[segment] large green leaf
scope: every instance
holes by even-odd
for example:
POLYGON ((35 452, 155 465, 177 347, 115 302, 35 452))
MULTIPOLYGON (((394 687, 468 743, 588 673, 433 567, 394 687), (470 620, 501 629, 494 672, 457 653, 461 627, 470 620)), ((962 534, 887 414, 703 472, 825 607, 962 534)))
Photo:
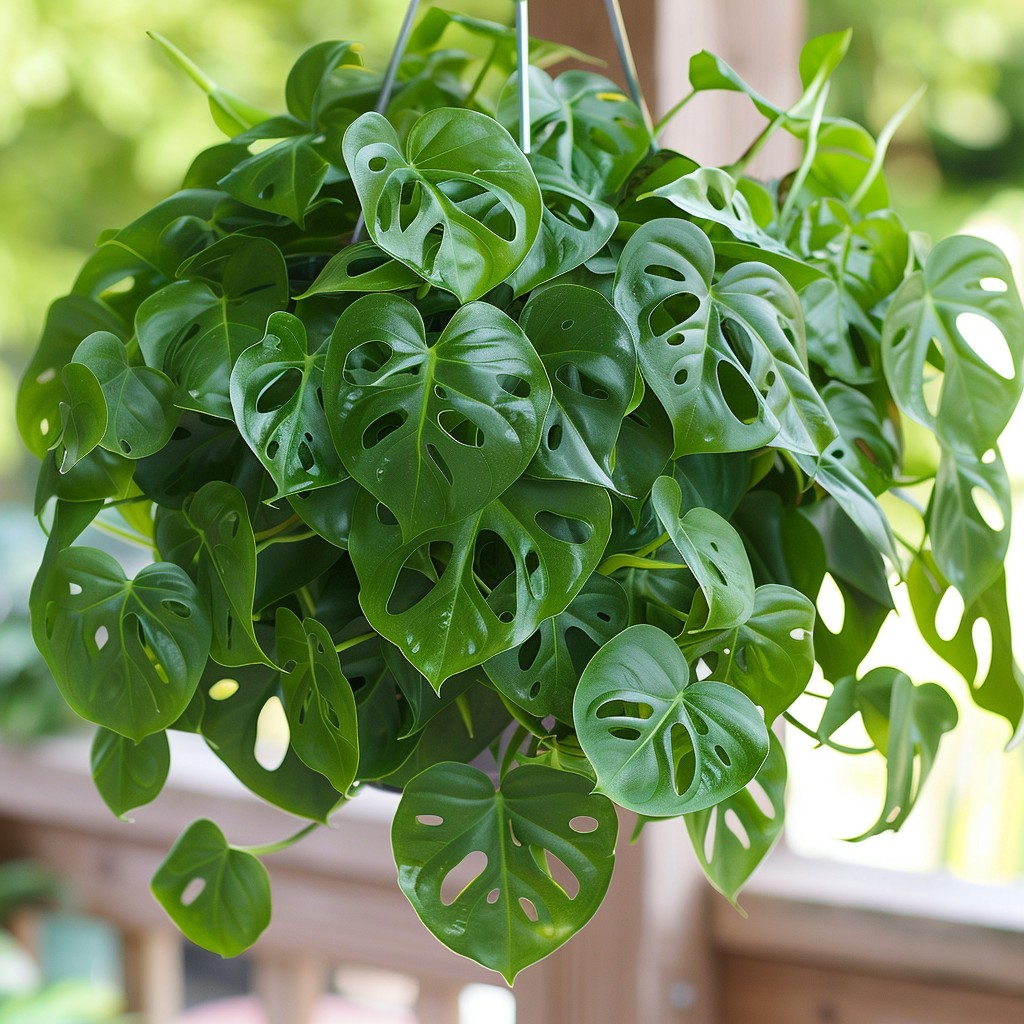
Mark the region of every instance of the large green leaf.
POLYGON ((67 548, 56 555, 32 605, 32 633, 66 701, 79 715, 136 742, 171 725, 188 706, 210 652, 211 623, 205 602, 185 572, 177 566, 159 562, 144 567, 129 581, 116 560, 104 552, 89 548, 67 548))
POLYGON ((253 610, 256 576, 256 544, 244 497, 234 486, 214 480, 185 501, 180 511, 167 511, 157 522, 157 544, 163 556, 187 570, 194 579, 212 618, 213 638, 210 656, 221 665, 236 666, 261 662, 270 664, 256 639, 253 624, 253 610))
POLYGON ((230 395, 236 425, 277 485, 273 501, 312 489, 331 486, 342 482, 347 476, 333 444, 324 411, 322 386, 325 348, 310 354, 304 323, 290 313, 276 312, 269 318, 264 339, 239 355, 231 374, 230 395))
POLYGON ((596 567, 610 535, 610 499, 600 489, 582 484, 521 479, 478 513, 450 527, 432 529, 405 543, 400 528, 384 507, 365 494, 356 505, 349 550, 361 585, 360 602, 372 627, 395 644, 436 688, 448 677, 475 666, 529 638, 543 620, 563 611, 596 567), (487 584, 477 573, 486 559, 502 566, 497 578, 487 584), (491 599, 491 589, 513 572, 516 580, 499 592, 500 604, 491 599))
POLYGON ((661 218, 642 225, 625 245, 615 276, 615 305, 635 332, 641 369, 648 386, 657 394, 673 422, 676 454, 752 450, 770 443, 816 457, 836 435, 825 405, 807 376, 802 313, 795 292, 778 272, 758 262, 731 267, 713 287, 715 255, 708 237, 693 224, 661 218))
POLYGON ((698 860, 710 882, 736 907, 739 892, 756 869, 768 855, 782 834, 785 814, 784 800, 787 771, 783 744, 771 733, 768 757, 746 788, 712 807, 686 815, 684 820, 698 860))
POLYGON ((385 253, 373 242, 365 241, 346 246, 329 260, 312 284, 298 299, 303 299, 314 295, 353 292, 369 292, 406 290, 420 287, 423 282, 419 275, 404 264, 385 253))
POLYGON ((225 957, 235 956, 252 946, 270 922, 271 914, 270 884, 266 870, 257 858, 248 852, 229 846, 222 832, 212 821, 201 819, 194 822, 182 833, 152 879, 151 888, 154 896, 177 926, 194 943, 225 957))
POLYGON ((430 528, 454 524, 479 511, 521 475, 537 450, 552 393, 544 367, 525 334, 508 316, 489 304, 475 303, 460 308, 433 346, 428 347, 421 313, 408 301, 395 295, 363 296, 344 312, 332 336, 324 376, 325 409, 339 451, 351 475, 392 510, 408 540, 430 528))
POLYGON ((571 724, 573 699, 580 675, 593 654, 628 625, 629 608, 626 596, 619 584, 609 578, 594 574, 563 612, 542 622, 535 633, 516 648, 502 653, 489 660, 484 666, 488 676, 500 692, 539 720, 551 715, 563 722, 571 724))
POLYGON ((755 705, 737 689, 721 682, 690 682, 689 665, 672 639, 654 626, 641 624, 631 627, 607 643, 593 658, 581 677, 574 703, 574 719, 580 743, 597 772, 599 790, 624 807, 650 817, 675 816, 708 808, 741 790, 755 775, 769 753, 768 731, 755 705))
POLYGON ((165 731, 153 733, 137 743, 107 729, 101 728, 96 731, 91 750, 91 772, 97 789, 106 804, 115 815, 124 818, 127 812, 150 802, 160 793, 168 775, 170 763, 169 747, 165 731))
POLYGON ((174 384, 165 374, 131 359, 127 348, 118 336, 109 332, 96 332, 84 339, 75 351, 73 363, 86 366, 97 378, 102 388, 107 411, 106 429, 101 444, 107 449, 134 459, 144 458, 162 449, 174 431, 179 413, 173 406, 174 384))
POLYGON ((924 269, 909 276, 897 291, 885 319, 882 345, 883 367, 894 398, 904 413, 930 429, 950 448, 974 454, 978 459, 995 444, 1019 399, 1024 385, 1024 314, 1006 258, 995 246, 980 239, 958 236, 939 242, 929 255, 924 269), (942 375, 937 401, 930 405, 928 389, 942 375))
POLYGON ((759 587, 754 593, 753 611, 743 623, 729 629, 709 630, 700 628, 707 608, 702 596, 697 596, 679 644, 689 663, 704 661, 712 679, 728 683, 738 688, 763 710, 766 723, 770 726, 805 689, 814 669, 813 631, 815 622, 815 607, 811 600, 790 587, 771 584, 759 587), (691 617, 697 626, 690 627, 691 617))
POLYGON ((330 635, 321 623, 314 619, 301 620, 285 607, 279 607, 277 613, 277 659, 285 668, 281 682, 292 747, 305 765, 325 776, 340 795, 346 795, 355 778, 359 760, 358 729, 356 707, 351 688, 343 673, 330 635))
POLYGON ((691 631, 729 628, 740 625, 749 618, 754 608, 754 583, 750 564, 739 535, 719 514, 708 508, 697 506, 682 512, 682 493, 677 481, 671 477, 660 477, 655 483, 652 494, 655 509, 670 538, 696 579, 705 597, 706 619, 687 624, 691 631))
POLYGON ((378 246, 412 268, 429 282, 453 292, 463 303, 478 298, 509 276, 525 258, 539 233, 542 206, 540 190, 530 164, 506 130, 486 115, 468 109, 443 108, 429 111, 415 123, 406 140, 404 155, 397 133, 381 114, 365 113, 345 132, 343 152, 365 214, 368 233, 378 246))
POLYGON ((501 973, 510 986, 518 972, 558 948, 593 916, 607 891, 614 862, 617 821, 612 802, 590 792, 590 784, 583 777, 540 766, 524 765, 505 775, 497 792, 488 777, 472 766, 448 762, 431 768, 407 785, 395 817, 392 838, 400 885, 424 924, 451 949, 501 973), (466 859, 482 853, 483 866, 466 859))
POLYGON ((529 469, 532 474, 545 478, 570 479, 614 489, 612 459, 619 431, 635 389, 636 357, 630 330, 609 302, 596 291, 576 285, 554 285, 532 296, 521 313, 520 324, 542 359, 554 396, 545 418, 539 450, 529 469))
POLYGON ((91 368, 79 363, 69 363, 61 370, 61 379, 67 399, 59 404, 60 433, 55 445, 56 453, 54 458, 61 474, 67 474, 84 458, 97 448, 107 432, 108 410, 101 384, 91 368))
POLYGON ((236 359, 247 348, 261 341, 269 314, 286 307, 289 293, 285 263, 277 247, 267 239, 230 237, 221 242, 226 257, 218 265, 219 282, 213 284, 205 267, 199 279, 177 281, 162 288, 140 305, 136 321, 139 343, 148 365, 166 373, 176 384, 175 403, 185 408, 231 420, 232 413, 229 395, 229 376, 236 359))

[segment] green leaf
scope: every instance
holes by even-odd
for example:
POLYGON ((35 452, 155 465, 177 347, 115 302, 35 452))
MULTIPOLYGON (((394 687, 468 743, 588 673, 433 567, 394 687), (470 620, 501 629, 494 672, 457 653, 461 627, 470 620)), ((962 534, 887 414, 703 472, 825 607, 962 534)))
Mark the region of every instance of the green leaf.
POLYGON ((355 501, 362 490, 356 481, 350 478, 338 484, 290 495, 288 501, 293 510, 305 524, 330 543, 344 550, 348 548, 348 541, 355 501))
POLYGON ((236 666, 257 663, 271 664, 257 642, 253 624, 253 606, 256 576, 256 546, 244 496, 229 484, 213 480, 185 501, 180 511, 169 511, 158 519, 157 542, 162 555, 186 570, 196 582, 205 605, 210 609, 213 634, 210 656, 221 665, 236 666))
POLYGON ((360 602, 372 628, 395 644, 437 690, 444 680, 528 639, 543 620, 563 611, 595 569, 610 535, 610 499, 600 489, 576 483, 539 481, 523 478, 476 514, 452 526, 429 530, 408 543, 387 510, 365 494, 356 504, 349 550, 361 584, 360 602), (501 567, 489 584, 477 574, 488 560, 501 567), (492 589, 511 573, 516 579, 497 595, 503 600, 492 599, 492 589))
POLYGON ((552 715, 562 722, 571 724, 573 699, 580 676, 593 654, 628 625, 629 604, 621 586, 612 579, 594 574, 563 612, 543 621, 533 635, 517 647, 491 658, 484 666, 487 675, 500 692, 537 719, 552 715))
POLYGON ((157 732, 146 737, 137 743, 107 729, 99 728, 94 738, 91 753, 91 769, 94 782, 103 800, 114 814, 123 819, 129 811, 150 802, 158 796, 167 778, 170 764, 169 746, 165 732, 157 732))
POLYGON ((581 677, 573 705, 577 735, 598 776, 598 790, 626 808, 651 817, 675 816, 708 808, 741 790, 755 775, 769 753, 768 731, 756 707, 746 696, 724 682, 691 682, 687 662, 672 639, 654 626, 634 625, 613 639, 595 655, 581 677))
POLYGON ((49 499, 54 498, 74 502, 89 502, 110 498, 117 500, 127 497, 132 488, 132 479, 135 462, 97 446, 65 472, 61 473, 54 453, 47 453, 41 467, 34 499, 34 513, 39 516, 49 499))
POLYGON ((356 73, 363 76, 362 63, 356 46, 350 42, 329 40, 316 43, 303 52, 288 75, 285 92, 286 103, 290 114, 301 121, 316 124, 327 107, 338 98, 332 89, 337 71, 343 66, 359 69, 356 73))
POLYGON ((761 114, 770 119, 780 116, 783 112, 780 108, 763 97, 749 86, 723 59, 705 49, 690 57, 689 72, 689 82, 695 92, 721 90, 739 92, 747 95, 761 114))
POLYGON ((372 242, 365 241, 345 247, 331 258, 308 289, 296 298, 300 300, 315 295, 353 292, 360 293, 383 291, 401 291, 420 287, 423 282, 421 277, 413 270, 387 254, 372 242))
POLYGON ((432 527, 452 525, 478 512, 521 475, 537 450, 552 392, 542 363, 525 334, 508 316, 489 304, 475 303, 460 308, 435 343, 428 347, 421 313, 410 302, 395 295, 365 296, 345 309, 332 336, 324 376, 325 409, 339 451, 353 477, 392 510, 408 540, 432 527))
POLYGON ((673 450, 672 425, 656 395, 648 389, 644 389, 641 403, 626 415, 621 425, 614 452, 613 479, 617 492, 629 509, 634 522, 638 521, 644 504, 649 496, 654 483, 665 469, 673 450))
POLYGON ((173 406, 174 383, 164 374, 148 366, 132 364, 126 346, 116 335, 109 332, 96 332, 85 338, 75 351, 73 366, 82 365, 94 373, 102 389, 107 411, 106 426, 101 442, 104 448, 133 459, 143 458, 162 449, 174 431, 179 415, 173 406))
POLYGON ((171 725, 187 707, 210 653, 211 624, 206 605, 190 579, 178 566, 160 562, 143 567, 132 580, 127 580, 119 564, 109 554, 90 548, 67 548, 56 555, 32 605, 32 633, 67 703, 82 717, 137 742, 171 725))
POLYGON ((841 435, 828 452, 828 457, 844 465, 876 496, 881 495, 893 485, 900 453, 891 421, 887 418, 881 418, 875 404, 866 394, 838 381, 832 381, 820 391, 841 435))
MULTIPOLYGON (((175 403, 181 407, 231 420, 232 416, 229 392, 230 371, 241 352, 260 341, 269 315, 287 305, 289 293, 285 263, 277 247, 267 239, 251 238, 240 240, 229 238, 222 243, 223 260, 217 262, 220 281, 214 284, 207 278, 178 281, 162 288, 140 305, 136 322, 137 336, 147 364, 165 373, 176 383, 175 403)), ((202 274, 210 273, 209 263, 195 269, 202 274)))
POLYGON ((401 888, 428 929, 453 950, 501 973, 510 986, 519 971, 552 952, 579 930, 595 913, 608 887, 614 862, 617 821, 611 801, 591 793, 588 781, 580 776, 530 764, 506 774, 497 793, 487 776, 469 765, 445 763, 428 770, 407 785, 394 820, 392 841, 401 888), (475 853, 474 857, 460 873, 459 866, 475 853))
POLYGON ((747 787, 713 807, 686 815, 684 820, 697 857, 709 881, 736 907, 738 894, 753 873, 769 854, 782 833, 785 813, 784 799, 787 771, 783 744, 771 733, 768 757, 747 787))
POLYGON ((625 245, 616 273, 615 306, 634 330, 643 376, 674 422, 675 455, 755 449, 771 442, 795 452, 817 455, 835 436, 834 426, 806 371, 802 314, 796 294, 782 276, 764 264, 750 263, 733 267, 712 287, 715 255, 707 236, 692 224, 661 218, 641 226, 625 245))
POLYGON ((329 633, 317 620, 308 618, 302 621, 284 606, 277 609, 277 658, 286 668, 281 681, 292 747, 305 765, 326 777, 339 794, 347 794, 355 778, 359 760, 359 751, 356 707, 351 688, 343 673, 329 633))
POLYGON ((451 291, 464 303, 480 297, 511 274, 532 248, 540 228, 542 204, 539 186, 528 161, 507 132, 492 119, 475 111, 446 108, 429 111, 415 123, 406 140, 405 155, 395 129, 380 114, 368 113, 358 118, 344 135, 344 155, 365 215, 367 230, 376 244, 437 286, 451 291))
POLYGON ((263 340, 243 352, 236 361, 231 374, 230 394, 236 425, 278 487, 272 501, 308 490, 338 484, 348 476, 333 445, 322 403, 323 368, 326 352, 323 347, 315 353, 309 353, 305 325, 296 317, 284 311, 270 315, 263 340))
POLYGON ((955 451, 971 453, 978 458, 995 445, 1020 397, 1024 381, 1024 312, 1006 258, 994 245, 979 239, 960 236, 939 242, 929 255, 924 269, 909 276, 896 292, 885 318, 882 343, 883 366, 892 394, 902 412, 933 431, 944 444, 955 451), (942 379, 937 398, 930 407, 931 379, 942 379))
POLYGON ((754 583, 749 561, 739 536, 726 520, 709 508, 694 507, 682 513, 682 493, 677 481, 671 477, 660 477, 655 483, 652 494, 655 509, 670 538, 698 582, 706 600, 707 616, 701 621, 687 624, 691 631, 734 627, 746 621, 754 610, 754 583))
POLYGON ((58 469, 63 475, 71 470, 100 444, 107 430, 108 410, 102 387, 92 369, 78 363, 69 363, 61 370, 61 379, 69 401, 59 403, 61 430, 55 446, 58 469))
POLYGON ((152 879, 151 888, 154 896, 177 926, 190 941, 224 957, 236 956, 254 944, 270 922, 271 914, 270 884, 266 870, 254 855, 230 846, 220 830, 212 821, 201 819, 191 823, 178 839, 152 879))
POLYGON ((530 474, 545 478, 568 479, 613 488, 612 459, 620 428, 633 394, 636 372, 636 357, 630 329, 607 300, 594 290, 575 285, 554 285, 530 297, 520 317, 520 323, 540 357, 552 386, 553 398, 544 423, 540 446, 530 468, 530 474))

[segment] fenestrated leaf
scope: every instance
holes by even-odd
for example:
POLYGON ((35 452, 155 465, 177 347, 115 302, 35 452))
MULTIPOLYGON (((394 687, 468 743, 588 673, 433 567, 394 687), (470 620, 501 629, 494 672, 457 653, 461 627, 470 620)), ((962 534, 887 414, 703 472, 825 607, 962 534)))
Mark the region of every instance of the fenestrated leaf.
POLYGON ((574 718, 578 737, 598 776, 598 790, 630 810, 652 817, 676 816, 710 807, 742 789, 754 776, 768 755, 769 740, 766 727, 755 705, 736 688, 720 682, 691 682, 688 664, 671 637, 652 625, 634 625, 610 641, 595 655, 581 677, 574 703, 574 718))
POLYGON ((892 486, 897 463, 900 456, 895 427, 890 420, 881 418, 873 401, 866 394, 838 381, 832 381, 821 390, 822 397, 832 416, 840 435, 828 451, 828 457, 844 465, 877 497, 892 486))
POLYGON ((615 276, 615 306, 635 332, 641 369, 648 386, 657 394, 673 423, 676 454, 751 450, 772 442, 789 450, 815 456, 836 436, 833 424, 806 371, 803 320, 798 298, 784 278, 765 264, 747 263, 730 268, 712 288, 715 255, 708 237, 693 224, 661 218, 642 225, 625 245, 615 276))
POLYGON ((938 631, 939 610, 950 584, 941 574, 930 552, 924 551, 914 560, 907 575, 908 592, 918 627, 927 643, 964 678, 977 705, 1006 719, 1014 731, 1019 726, 1024 712, 1024 674, 1013 655, 1011 621, 1007 601, 1005 573, 1001 573, 989 587, 965 608, 953 636, 941 636, 938 631), (985 647, 991 654, 983 676, 979 649, 987 632, 985 647))
POLYGON ((895 401, 904 413, 930 429, 949 447, 978 457, 994 446, 1024 388, 1024 314, 1006 258, 994 245, 980 239, 958 236, 939 242, 928 256, 924 269, 909 276, 895 294, 884 321, 882 345, 883 368, 895 401), (941 372, 941 386, 936 404, 930 407, 925 385, 941 372))
POLYGON ((347 794, 355 778, 359 760, 359 750, 356 708, 351 688, 343 673, 330 635, 321 623, 314 619, 299 620, 287 607, 278 607, 276 620, 277 659, 286 669, 281 678, 284 705, 288 720, 291 746, 304 764, 326 777, 341 796, 347 794))
POLYGON ((149 735, 137 743, 107 729, 99 728, 94 738, 91 751, 91 770, 94 783, 105 803, 115 815, 122 818, 131 810, 151 802, 161 792, 169 771, 170 755, 166 733, 162 731, 149 735))
POLYGON ((234 486, 214 480, 203 486, 196 494, 185 500, 180 511, 170 511, 159 518, 157 525, 157 545, 163 556, 185 569, 195 580, 203 600, 210 610, 213 632, 210 656, 221 665, 236 666, 260 662, 271 664, 257 642, 253 625, 253 607, 256 573, 256 545, 244 497, 234 486))
POLYGON ((69 363, 61 370, 61 379, 68 399, 59 404, 60 434, 55 446, 58 470, 63 474, 71 470, 100 444, 107 430, 108 410, 102 387, 92 368, 76 363, 69 363))
POLYGON ((629 611, 627 598, 620 585, 610 578, 594 574, 564 611, 542 622, 535 633, 522 644, 491 659, 484 666, 488 676, 500 692, 539 720, 551 715, 563 722, 572 723, 573 698, 580 675, 592 655, 628 625, 629 611))
POLYGON ((694 850, 708 880, 736 907, 739 892, 770 852, 782 833, 785 814, 784 800, 787 770, 783 745, 774 734, 770 734, 770 749, 767 757, 754 779, 747 787, 713 807, 686 815, 684 819, 694 850), (761 800, 751 791, 759 787, 761 800))
POLYGON ((621 424, 614 452, 613 480, 620 497, 629 509, 634 523, 638 523, 654 483, 665 469, 673 450, 672 425, 663 407, 653 392, 644 387, 640 404, 626 415, 621 424))
POLYGON ((365 215, 367 230, 375 243, 435 285, 451 291, 464 303, 480 297, 509 276, 526 257, 539 232, 542 206, 540 190, 528 161, 506 130, 488 116, 466 109, 442 108, 426 112, 409 131, 404 154, 397 133, 381 114, 364 113, 346 131, 342 149, 365 215))
POLYGON ((304 491, 340 483, 348 476, 333 445, 322 402, 323 368, 326 354, 324 347, 309 354, 305 325, 296 316, 278 311, 268 319, 264 340, 240 354, 231 373, 230 396, 236 425, 277 485, 277 492, 270 500, 274 501, 304 491))
POLYGON ((178 928, 193 942, 224 957, 235 956, 252 946, 270 922, 271 914, 270 884, 266 870, 257 858, 248 852, 229 846, 222 832, 212 821, 201 819, 191 823, 178 839, 152 879, 151 888, 154 896, 178 928))
POLYGON ((532 296, 521 313, 520 324, 540 357, 552 386, 553 398, 544 422, 540 445, 529 472, 543 478, 568 479, 613 488, 612 457, 619 431, 634 391, 636 368, 636 355, 629 328, 608 301, 597 292, 577 285, 554 285, 532 296))
POLYGON ((754 583, 749 561, 738 534, 719 514, 708 508, 697 506, 682 513, 682 493, 677 481, 671 477, 660 477, 655 483, 652 494, 654 506, 667 533, 698 582, 706 600, 707 616, 703 621, 688 623, 689 630, 723 629, 739 625, 748 619, 754 608, 754 583))
POLYGON ((324 375, 325 410, 339 451, 351 475, 392 510, 408 540, 433 527, 454 524, 479 511, 522 474, 538 447, 551 393, 544 367, 526 335, 508 316, 489 304, 475 303, 460 308, 436 342, 428 348, 421 312, 409 302, 394 295, 364 296, 345 310, 332 334, 324 375))
POLYGON ((403 653, 437 689, 448 678, 528 639, 542 621, 564 610, 596 567, 610 535, 610 498, 598 488, 576 483, 539 481, 523 478, 478 513, 452 526, 429 530, 409 542, 403 542, 400 527, 372 497, 364 494, 356 504, 349 550, 361 584, 360 603, 372 627, 401 649, 403 653), (487 585, 482 586, 474 571, 488 557, 506 566, 500 577, 515 573, 515 585, 496 609, 487 585))
POLYGON ((702 630, 700 625, 706 613, 706 604, 701 594, 696 596, 685 630, 678 641, 685 656, 691 664, 703 659, 712 679, 734 685, 762 708, 768 726, 804 691, 814 669, 813 633, 816 608, 811 600, 790 587, 770 584, 756 588, 753 610, 745 622, 728 630, 702 630), (691 617, 696 626, 689 626, 691 617))
POLYGON ((124 343, 116 335, 109 332, 96 332, 83 340, 74 353, 74 365, 83 365, 96 375, 104 396, 107 412, 106 428, 100 443, 107 449, 134 459, 139 459, 155 453, 164 447, 175 428, 179 414, 173 406, 174 383, 160 371, 139 363, 133 364, 124 343))
POLYGON ((80 547, 60 550, 32 603, 32 634, 68 704, 82 717, 136 741, 170 726, 188 706, 210 652, 211 625, 206 603, 182 568, 162 562, 146 566, 130 581, 114 558, 96 549, 80 547))
POLYGON ((505 775, 497 792, 486 775, 469 765, 444 763, 426 771, 406 786, 392 828, 392 841, 401 887, 426 927, 451 949, 497 971, 511 984, 518 972, 558 948, 591 918, 605 895, 614 863, 617 820, 612 802, 590 792, 589 782, 580 776, 536 765, 521 766, 505 775), (483 854, 487 863, 460 876, 459 866, 473 853, 483 854), (452 885, 460 887, 453 899, 447 895, 452 885), (573 876, 574 886, 564 879, 563 870, 573 876))
POLYGON ((423 284, 423 280, 415 271, 386 253, 373 242, 365 241, 344 248, 330 259, 311 286, 296 299, 303 299, 314 295, 353 292, 397 291, 417 288, 423 284))
POLYGON ((288 501, 294 511, 305 524, 330 543, 342 549, 347 549, 355 501, 362 490, 356 481, 350 478, 338 484, 290 495, 288 501))
POLYGON ((139 343, 148 365, 166 373, 176 384, 175 403, 181 407, 231 420, 232 414, 229 393, 230 371, 241 352, 262 339, 269 314, 286 307, 288 300, 287 270, 278 247, 265 238, 249 238, 239 241, 230 237, 226 257, 219 266, 220 284, 215 284, 205 277, 209 268, 195 268, 204 278, 174 282, 157 291, 140 306, 136 322, 139 343))

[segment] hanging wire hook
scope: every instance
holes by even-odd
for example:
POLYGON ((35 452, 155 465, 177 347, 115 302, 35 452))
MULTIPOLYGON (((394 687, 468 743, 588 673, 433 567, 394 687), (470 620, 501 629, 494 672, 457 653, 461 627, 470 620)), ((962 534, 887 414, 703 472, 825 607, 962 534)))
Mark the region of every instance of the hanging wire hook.
POLYGON ((604 0, 609 23, 630 94, 634 102, 641 111, 646 126, 653 136, 653 121, 643 93, 620 5, 619 0, 604 0))
POLYGON ((524 154, 530 154, 532 146, 530 97, 529 88, 529 23, 528 0, 517 0, 516 11, 516 35, 520 128, 520 145, 524 154))

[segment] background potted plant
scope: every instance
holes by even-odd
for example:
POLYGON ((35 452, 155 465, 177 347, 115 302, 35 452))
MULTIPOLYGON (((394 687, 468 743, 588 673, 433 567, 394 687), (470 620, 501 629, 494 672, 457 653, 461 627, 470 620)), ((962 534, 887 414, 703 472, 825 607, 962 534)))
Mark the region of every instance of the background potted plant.
MULTIPOLYGON (((888 765, 883 811, 865 836, 900 827, 957 712, 947 692, 889 667, 855 675, 891 606, 889 576, 906 577, 922 634, 968 681, 974 701, 1019 728, 1024 698, 1010 648, 1003 568, 1011 509, 996 441, 1020 395, 1024 316, 1004 256, 980 239, 951 238, 930 249, 890 208, 881 163, 898 118, 875 140, 860 126, 825 115, 829 78, 849 43, 845 33, 812 39, 799 60, 804 94, 787 110, 756 94, 724 62, 705 52, 691 60, 692 95, 719 88, 747 94, 766 128, 734 166, 714 169, 659 147, 640 107, 603 76, 581 70, 550 77, 543 68, 572 51, 533 41, 528 76, 518 81, 515 31, 432 8, 403 45, 393 92, 348 43, 323 42, 302 55, 286 81, 286 114, 268 117, 219 87, 167 43, 162 44, 208 93, 214 118, 231 140, 198 155, 177 194, 101 241, 67 296, 56 301, 18 397, 19 427, 42 462, 36 511, 52 511, 48 547, 31 597, 34 636, 71 708, 99 726, 92 756, 96 785, 116 814, 153 799, 168 774, 167 728, 196 732, 254 794, 310 822, 297 840, 368 783, 403 790, 392 833, 400 884, 428 928, 450 947, 511 979, 566 940, 597 910, 612 874, 617 804, 644 819, 681 817, 710 879, 731 901, 782 831, 786 758, 770 727, 784 717, 830 746, 837 728, 857 715, 888 765), (130 579, 111 555, 75 542, 94 519, 116 522, 156 557, 130 579), (748 161, 780 130, 803 141, 803 160, 789 176, 765 185, 745 175, 748 161), (273 772, 254 753, 260 717, 277 706, 287 716, 288 752, 273 772), (787 712, 818 664, 830 684, 819 723, 799 723, 787 712), (813 606, 827 572, 845 597, 844 628, 830 633, 813 606), (952 640, 938 636, 935 610, 953 586, 967 609, 952 640), (971 629, 983 619, 993 635, 993 665, 978 685, 971 629), (445 879, 475 852, 487 863, 452 899, 441 899, 445 879), (986 322, 996 347, 982 352, 969 318, 986 322), (931 484, 927 508, 906 499, 905 485, 931 484), (878 497, 902 511, 897 542, 878 497)), ((283 844, 242 850, 204 819, 184 832, 153 880, 154 894, 190 939, 228 956, 247 948, 270 920, 270 891, 260 857, 283 844)))

